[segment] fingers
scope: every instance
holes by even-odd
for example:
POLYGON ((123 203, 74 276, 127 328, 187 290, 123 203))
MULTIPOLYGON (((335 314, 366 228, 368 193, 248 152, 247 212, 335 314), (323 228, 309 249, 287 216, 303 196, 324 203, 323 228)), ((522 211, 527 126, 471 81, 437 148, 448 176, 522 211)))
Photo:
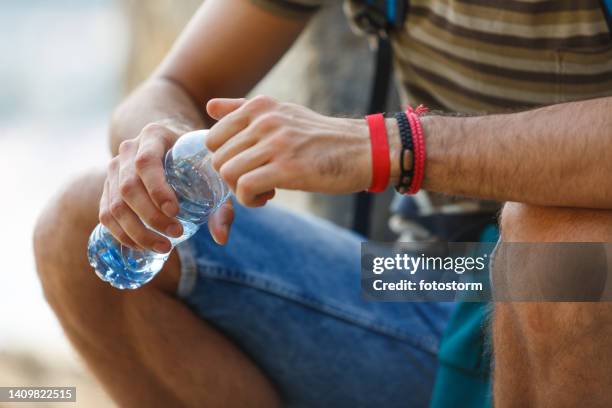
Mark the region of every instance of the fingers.
POLYGON ((127 235, 116 221, 110 212, 110 208, 108 195, 109 185, 108 181, 105 181, 105 184, 100 202, 99 220, 120 243, 126 246, 136 249, 142 249, 127 235))
POLYGON ((166 152, 172 145, 178 136, 165 126, 158 124, 151 124, 146 126, 136 138, 124 141, 119 147, 119 155, 110 161, 100 208, 100 220, 122 244, 136 249, 151 250, 161 253, 168 253, 172 247, 170 241, 162 234, 172 237, 179 237, 184 232, 181 224, 174 218, 179 210, 178 201, 171 187, 167 184, 164 171, 163 162, 166 152))
MULTIPOLYGON (((235 216, 233 203, 231 199, 228 199, 225 203, 210 216, 208 221, 208 225, 211 235, 217 244, 224 245, 228 242, 231 226, 235 216)), ((265 205, 267 201, 273 198, 276 192, 272 190, 262 194, 257 197, 254 203, 256 207, 265 205)))
POLYGON ((267 202, 268 201, 274 198, 276 191, 272 190, 267 192, 257 195, 254 201, 254 203, 253 207, 259 207, 264 206, 267 202))
POLYGON ((208 222, 209 230, 213 238, 218 244, 222 245, 226 244, 229 237, 229 233, 234 217, 234 211, 232 199, 229 199, 211 215, 208 222))
POLYGON ((275 187, 282 186, 283 178, 283 172, 279 169, 277 165, 271 163, 253 170, 239 177, 236 188, 236 197, 240 203, 248 207, 257 207, 265 205, 268 200, 273 198, 275 187))
POLYGON ((141 220, 147 225, 155 230, 172 237, 179 237, 182 233, 182 225, 174 218, 169 217, 162 213, 153 203, 142 181, 134 170, 132 163, 129 159, 134 153, 139 148, 135 145, 123 148, 120 154, 119 185, 119 191, 124 201, 141 220))
POLYGON ((238 107, 238 103, 231 105, 233 100, 212 100, 209 104, 214 107, 218 104, 223 106, 227 101, 227 105, 235 107, 234 111, 227 108, 230 112, 225 115, 210 129, 206 139, 206 145, 208 149, 214 152, 226 142, 226 141, 240 132, 259 116, 269 111, 272 107, 277 105, 277 102, 272 98, 264 96, 259 96, 247 101, 243 101, 238 107))
POLYGON ((208 114, 219 121, 210 129, 205 142, 208 149, 214 152, 228 139, 235 135, 248 126, 251 118, 239 109, 246 104, 246 99, 212 99, 207 105, 208 114))
MULTIPOLYGON (((208 113, 213 117, 219 120, 210 130, 206 139, 206 145, 214 153, 212 161, 213 166, 229 186, 238 196, 238 200, 245 205, 254 207, 263 205, 274 196, 274 183, 267 184, 267 188, 250 191, 249 183, 250 177, 255 177, 260 171, 255 169, 267 166, 274 152, 272 143, 259 143, 265 136, 272 140, 276 140, 269 135, 277 135, 279 130, 286 124, 289 118, 281 107, 278 102, 271 98, 263 96, 259 96, 249 100, 239 99, 219 99, 211 100, 207 106, 208 113), (244 177, 246 184, 241 187, 242 181, 244 177), (252 176, 246 175, 253 172, 252 176)), ((273 180, 277 179, 279 174, 271 174, 273 180)), ((270 168, 261 172, 266 175, 270 168)))
POLYGON ((137 179, 133 181, 120 181, 119 191, 124 201, 141 220, 147 225, 155 230, 172 237, 180 237, 183 231, 180 223, 174 218, 168 217, 160 211, 151 201, 141 181, 137 179))
POLYGON ((237 183, 239 178, 250 171, 262 166, 269 160, 272 154, 272 149, 269 144, 261 144, 241 152, 221 166, 219 173, 223 179, 234 192, 237 192, 237 183))
POLYGON ((210 128, 205 141, 206 146, 210 151, 215 152, 220 147, 229 139, 243 130, 250 124, 250 117, 239 111, 234 111, 218 122, 210 128))
POLYGON ((118 239, 125 234, 142 249, 151 249, 160 253, 165 253, 171 251, 171 245, 168 239, 159 235, 146 227, 124 200, 120 192, 119 181, 119 170, 114 170, 109 175, 108 179, 109 209, 110 213, 122 231, 115 235, 118 239))
POLYGON ((237 109, 241 106, 246 102, 245 98, 234 99, 226 98, 216 98, 210 100, 207 104, 206 109, 208 113, 213 119, 218 120, 237 109))
POLYGON ((143 131, 142 136, 142 140, 138 148, 134 161, 136 171, 154 205, 168 217, 175 217, 179 210, 178 201, 172 189, 167 183, 165 177, 163 163, 166 151, 171 147, 172 143, 170 131, 164 127, 159 125, 149 125, 143 131))
POLYGON ((258 141, 253 132, 243 131, 230 139, 215 152, 212 158, 212 166, 217 172, 228 161, 243 151, 253 146, 258 141))

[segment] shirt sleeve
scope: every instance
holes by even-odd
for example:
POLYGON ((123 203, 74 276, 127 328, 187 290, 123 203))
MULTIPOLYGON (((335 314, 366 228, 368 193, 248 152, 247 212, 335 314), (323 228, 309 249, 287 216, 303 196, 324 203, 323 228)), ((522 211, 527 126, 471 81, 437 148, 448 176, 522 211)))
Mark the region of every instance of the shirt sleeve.
POLYGON ((315 12, 321 7, 326 0, 249 0, 254 4, 267 10, 275 14, 288 17, 298 18, 312 15, 315 12))

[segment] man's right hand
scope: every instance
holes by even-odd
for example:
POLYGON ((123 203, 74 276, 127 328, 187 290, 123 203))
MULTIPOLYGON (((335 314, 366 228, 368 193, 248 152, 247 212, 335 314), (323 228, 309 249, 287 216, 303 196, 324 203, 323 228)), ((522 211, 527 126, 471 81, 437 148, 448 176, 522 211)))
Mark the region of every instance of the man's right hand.
MULTIPOLYGON (((167 184, 163 166, 163 161, 166 154, 181 134, 164 125, 153 123, 146 126, 136 138, 123 141, 119 147, 119 154, 110 162, 100 204, 99 220, 123 245, 137 249, 152 250, 161 253, 168 253, 172 248, 168 239, 146 227, 145 224, 169 237, 180 237, 183 232, 182 226, 175 217, 179 211, 178 200, 171 187, 167 184)), ((228 200, 209 217, 208 227, 215 241, 220 244, 226 244, 234 215, 232 200, 228 200)))
POLYGON ((136 138, 123 141, 119 147, 119 154, 110 161, 100 205, 99 220, 123 245, 138 249, 152 250, 161 253, 168 253, 172 248, 169 240, 148 228, 145 224, 153 229, 171 237, 180 237, 183 231, 181 225, 175 217, 179 210, 178 201, 172 189, 166 182, 163 165, 164 155, 180 136, 164 125, 152 123, 146 126, 136 138))

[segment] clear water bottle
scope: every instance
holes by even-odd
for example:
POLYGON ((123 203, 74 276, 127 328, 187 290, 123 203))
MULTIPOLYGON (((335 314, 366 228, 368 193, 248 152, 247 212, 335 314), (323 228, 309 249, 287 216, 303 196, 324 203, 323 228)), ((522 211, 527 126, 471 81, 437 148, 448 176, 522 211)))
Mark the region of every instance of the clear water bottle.
MULTIPOLYGON (((164 166, 167 181, 176 193, 180 208, 177 218, 183 227, 183 235, 177 238, 168 237, 173 247, 192 236, 207 220, 209 215, 227 199, 230 191, 213 168, 211 162, 211 154, 204 145, 207 130, 200 130, 187 133, 179 138, 171 150, 166 154, 164 166)), ((143 251, 131 249, 120 244, 103 225, 98 224, 89 238, 88 251, 89 262, 101 279, 120 289, 135 289, 150 281, 161 269, 170 253, 160 254, 153 251, 143 251)))

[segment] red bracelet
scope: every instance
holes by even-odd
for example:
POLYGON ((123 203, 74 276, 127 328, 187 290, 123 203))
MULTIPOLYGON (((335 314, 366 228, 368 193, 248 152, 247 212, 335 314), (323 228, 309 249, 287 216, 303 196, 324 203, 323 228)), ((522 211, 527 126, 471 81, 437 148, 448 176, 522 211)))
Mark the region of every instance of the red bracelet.
POLYGON ((416 194, 421 188, 424 176, 425 160, 426 156, 424 136, 421 121, 419 116, 423 113, 427 112, 427 107, 420 105, 415 109, 409 106, 406 112, 411 128, 413 136, 413 149, 414 171, 411 183, 406 194, 416 194))
POLYGON ((390 173, 390 155, 385 120, 382 113, 365 116, 369 127, 371 144, 372 164, 372 182, 367 192, 381 192, 385 190, 389 181, 390 173))

